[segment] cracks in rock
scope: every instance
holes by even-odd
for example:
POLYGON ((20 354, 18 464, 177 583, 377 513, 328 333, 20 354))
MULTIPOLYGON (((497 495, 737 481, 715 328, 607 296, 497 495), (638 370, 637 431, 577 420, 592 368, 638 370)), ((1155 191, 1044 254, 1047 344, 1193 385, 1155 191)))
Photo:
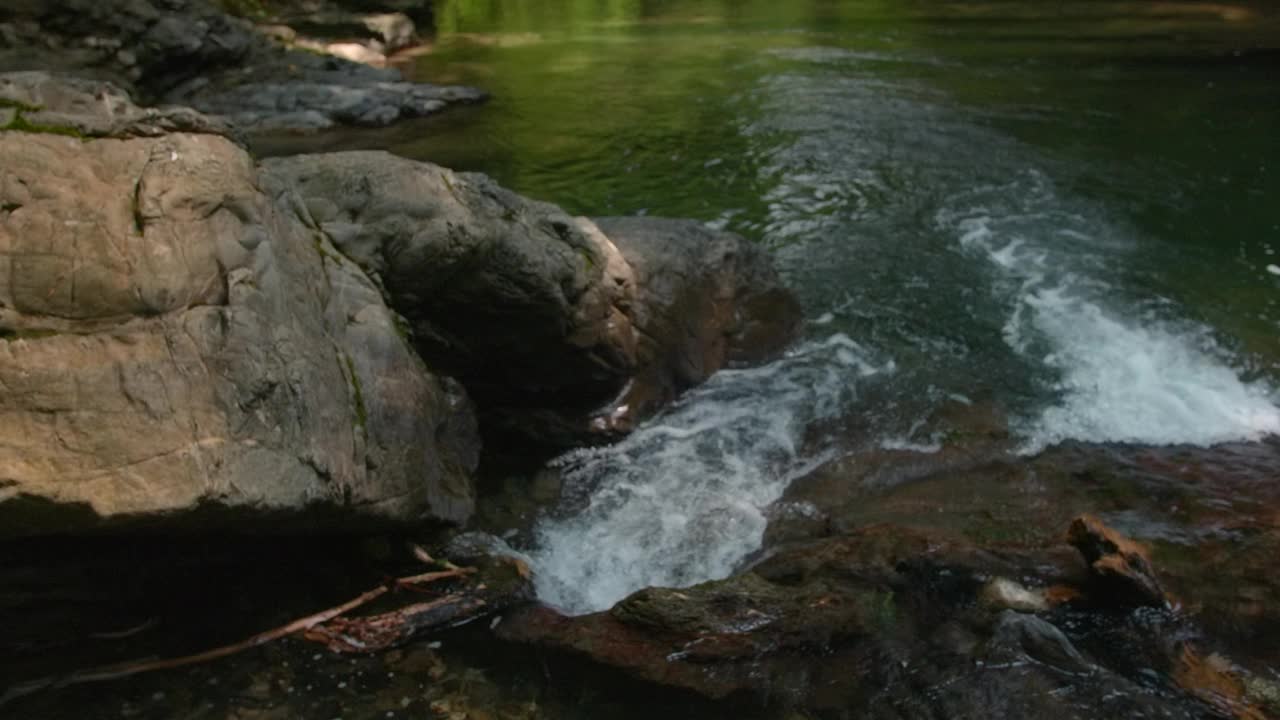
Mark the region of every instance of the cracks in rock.
POLYGON ((141 209, 141 197, 143 190, 143 185, 146 166, 144 166, 143 172, 135 183, 132 199, 132 215, 136 232, 141 236, 145 231, 146 220, 141 209))
POLYGON ((368 442, 367 415, 367 410, 364 399, 361 383, 352 358, 349 354, 342 353, 352 390, 356 413, 356 429, 362 434, 367 446, 368 442))
POLYGON ((165 153, 161 148, 155 148, 144 163, 138 175, 131 201, 131 206, 135 229, 140 236, 144 234, 147 223, 147 219, 142 209, 142 200, 145 189, 145 182, 148 171, 156 159, 158 153, 165 153))
POLYGON ((265 404, 274 394, 280 383, 275 380, 265 380, 254 385, 251 393, 248 398, 238 403, 241 410, 247 414, 251 414, 265 404))

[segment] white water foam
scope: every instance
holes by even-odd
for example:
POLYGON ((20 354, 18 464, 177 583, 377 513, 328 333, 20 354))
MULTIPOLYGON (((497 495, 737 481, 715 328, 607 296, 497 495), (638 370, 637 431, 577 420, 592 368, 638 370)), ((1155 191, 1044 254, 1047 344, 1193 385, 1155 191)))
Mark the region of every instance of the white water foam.
POLYGON ((537 547, 533 554, 539 598, 570 613, 583 613, 607 608, 630 593, 648 586, 679 587, 728 576, 743 559, 759 548, 767 522, 763 510, 780 496, 792 479, 826 458, 807 435, 819 421, 836 417, 853 401, 857 383, 893 370, 892 362, 882 362, 847 336, 836 334, 824 341, 804 344, 777 362, 756 369, 723 371, 681 399, 675 406, 613 447, 573 452, 560 459, 565 479, 564 517, 546 517, 536 528, 537 547))
POLYGON ((1025 357, 1038 357, 1060 376, 1054 388, 1060 400, 1025 422, 1023 453, 1033 453, 1063 441, 1210 445, 1280 433, 1280 415, 1274 391, 1263 383, 1243 381, 1226 353, 1214 342, 1208 328, 1124 307, 1096 271, 1117 248, 1116 229, 1078 212, 1068 211, 1045 177, 1030 172, 1009 185, 971 191, 938 214, 939 225, 957 235, 962 251, 984 255, 1001 278, 996 291, 1008 296, 1011 307, 1003 339, 1025 357))

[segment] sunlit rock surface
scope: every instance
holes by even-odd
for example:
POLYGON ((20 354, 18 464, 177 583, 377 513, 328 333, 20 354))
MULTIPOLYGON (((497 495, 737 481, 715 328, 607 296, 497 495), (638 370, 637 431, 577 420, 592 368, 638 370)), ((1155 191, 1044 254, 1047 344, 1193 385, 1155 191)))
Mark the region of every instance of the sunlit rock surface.
MULTIPOLYGON (((473 508, 472 479, 479 448, 469 402, 460 387, 429 372, 408 345, 375 284, 331 245, 286 183, 258 169, 242 149, 221 135, 177 133, 141 138, 88 140, 30 128, 0 133, 0 409, 0 534, 67 531, 204 510, 213 524, 252 525, 251 515, 214 513, 218 509, 272 512, 335 511, 338 525, 359 521, 466 520, 473 508)), ((132 118, 139 110, 121 106, 118 117, 132 118)), ((98 122, 71 120, 72 129, 98 122)))

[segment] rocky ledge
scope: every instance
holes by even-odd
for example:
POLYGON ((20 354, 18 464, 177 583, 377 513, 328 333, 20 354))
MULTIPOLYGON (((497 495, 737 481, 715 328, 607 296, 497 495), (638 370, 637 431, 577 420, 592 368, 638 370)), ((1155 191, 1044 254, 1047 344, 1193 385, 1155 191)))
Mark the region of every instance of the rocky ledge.
POLYGON ((1280 664, 1277 630, 1280 489, 1264 471, 1280 454, 1278 443, 1202 448, 1068 445, 1026 459, 1014 455, 1000 413, 990 405, 956 403, 939 411, 923 432, 948 439, 936 451, 856 447, 795 481, 770 510, 764 548, 728 578, 684 588, 647 588, 604 611, 571 618, 548 606, 528 606, 509 613, 495 631, 503 640, 543 650, 550 673, 584 659, 658 687, 690 691, 727 707, 764 708, 761 718, 1095 717, 1264 718, 1280 716, 1280 687, 1272 670, 1280 664))
POLYGON ((325 154, 257 164, 216 122, 190 109, 143 110, 111 84, 25 73, 0 76, 0 356, 0 534, 13 535, 163 522, 175 527, 265 527, 266 518, 305 511, 311 528, 428 520, 464 523, 474 510, 479 418, 487 436, 515 437, 548 453, 570 444, 607 440, 727 363, 754 361, 780 351, 796 328, 798 311, 760 251, 740 238, 684 221, 625 218, 594 223, 502 189, 488 179, 376 153, 325 154))
MULTIPOLYGON (((317 51, 320 46, 285 47, 277 37, 202 0, 65 0, 57 3, 5 0, 0 3, 0 71, 32 70, 62 72, 97 80, 108 80, 148 104, 178 104, 226 119, 245 132, 286 131, 314 131, 338 125, 381 126, 403 119, 428 115, 454 104, 480 102, 486 94, 474 88, 405 82, 397 72, 317 51)), ((389 43, 405 43, 414 31, 395 19, 365 16, 389 43)))

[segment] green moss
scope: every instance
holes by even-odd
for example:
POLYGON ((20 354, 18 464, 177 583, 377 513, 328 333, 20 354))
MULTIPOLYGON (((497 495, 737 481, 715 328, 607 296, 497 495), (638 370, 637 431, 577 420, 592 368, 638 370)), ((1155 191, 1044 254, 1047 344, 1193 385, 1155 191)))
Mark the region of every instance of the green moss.
POLYGON ((897 615, 895 597, 893 591, 880 592, 876 590, 858 597, 858 602, 862 616, 870 625, 881 631, 888 631, 896 625, 897 615))
POLYGON ((976 544, 985 548, 1000 546, 1022 546, 1033 545, 1038 541, 1033 528, 1028 527, 1025 523, 1013 522, 999 519, 990 513, 983 512, 972 515, 962 530, 963 534, 976 544))
POLYGON ((408 320, 398 313, 392 311, 392 317, 395 330, 398 336, 407 344, 412 347, 413 330, 408 320))
POLYGON ((0 97, 0 108, 7 109, 14 109, 20 112, 37 112, 43 109, 41 106, 34 105, 13 99, 0 97))
POLYGON ((353 396, 356 407, 356 428, 367 437, 367 410, 364 401, 361 383, 355 369, 353 360, 349 355, 345 355, 344 357, 349 376, 349 380, 352 386, 353 396))
POLYGON ((26 340, 36 340, 55 336, 61 334, 59 331, 45 328, 22 329, 8 328, 0 328, 0 341, 17 340, 21 339, 26 340))
POLYGON ((4 203, 0 205, 0 212, 11 213, 22 207, 21 203, 4 203))
POLYGON ((331 262, 340 267, 346 257, 325 242, 325 237, 322 233, 316 232, 313 237, 314 242, 317 253, 320 255, 322 262, 327 261, 331 262))
POLYGON ((85 136, 75 128, 63 126, 45 125, 31 122, 24 117, 22 111, 17 111, 7 126, 0 127, 0 131, 8 131, 23 132, 35 134, 48 134, 65 136, 84 140, 85 136))

